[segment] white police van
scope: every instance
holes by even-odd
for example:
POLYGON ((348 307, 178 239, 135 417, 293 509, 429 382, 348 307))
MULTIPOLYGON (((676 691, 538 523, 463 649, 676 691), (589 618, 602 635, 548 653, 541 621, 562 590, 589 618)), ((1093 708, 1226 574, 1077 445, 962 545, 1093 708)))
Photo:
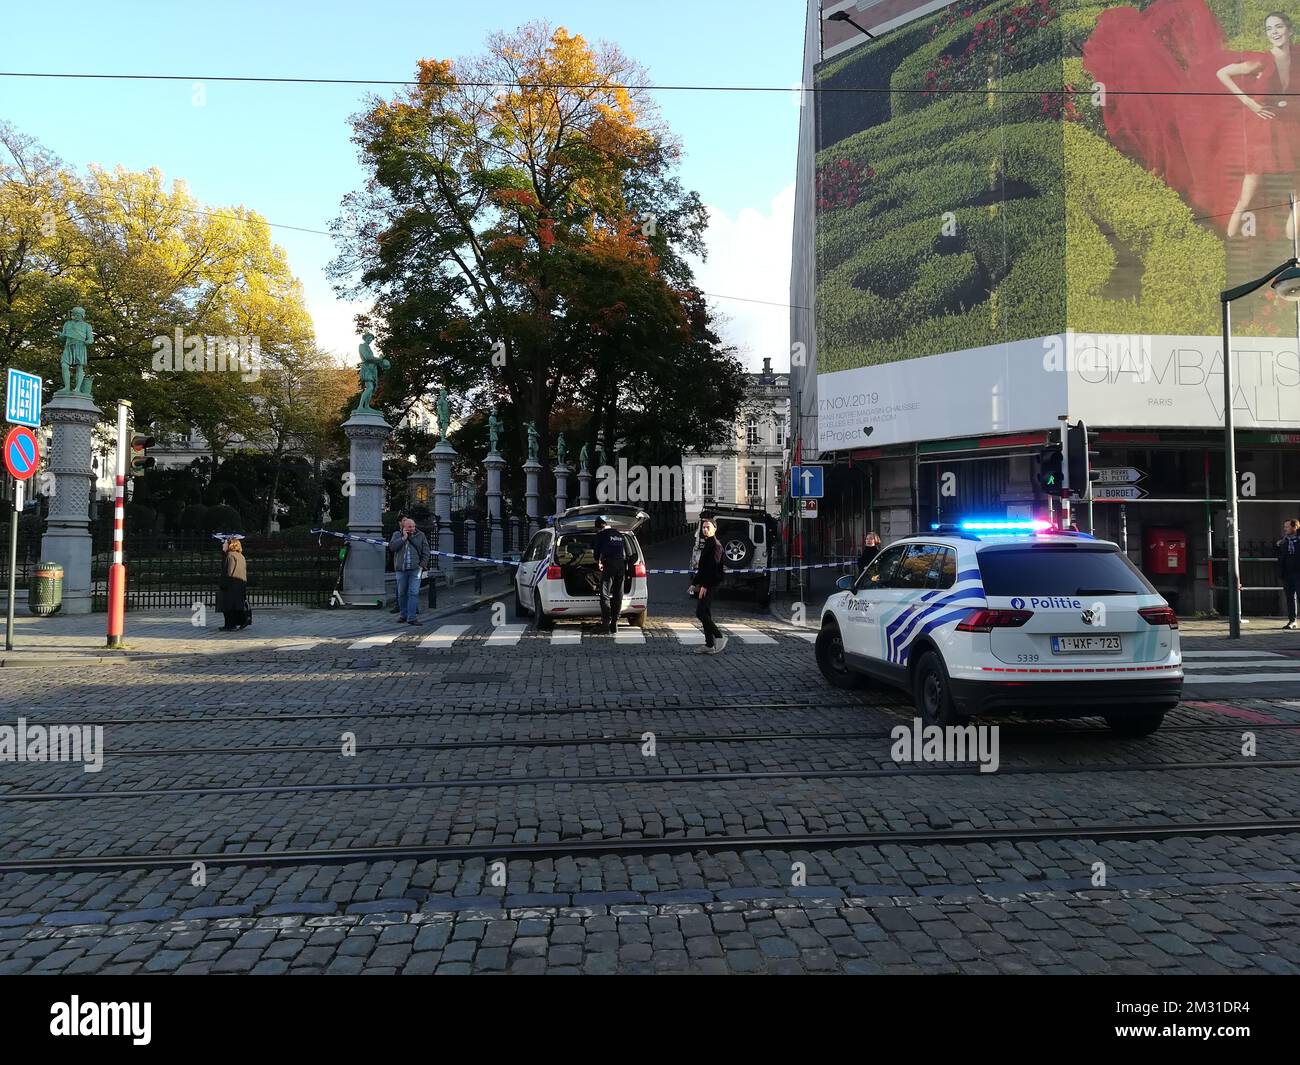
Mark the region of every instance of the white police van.
POLYGON ((629 504, 608 503, 568 508, 550 527, 537 531, 525 549, 515 573, 515 617, 532 616, 538 629, 550 629, 557 620, 600 617, 600 575, 594 555, 597 517, 605 518, 611 529, 623 534, 626 566, 621 612, 637 627, 644 628, 648 612, 648 576, 644 554, 635 533, 649 518, 648 512, 629 504))
POLYGON ((842 577, 823 608, 816 652, 819 668, 832 685, 848 689, 874 679, 910 692, 926 724, 950 724, 978 714, 1013 712, 1052 717, 1102 715, 1115 733, 1131 736, 1150 735, 1181 698, 1183 675, 1176 614, 1116 545, 1081 533, 1053 531, 1046 522, 968 521, 902 540, 881 551, 860 575, 842 577))

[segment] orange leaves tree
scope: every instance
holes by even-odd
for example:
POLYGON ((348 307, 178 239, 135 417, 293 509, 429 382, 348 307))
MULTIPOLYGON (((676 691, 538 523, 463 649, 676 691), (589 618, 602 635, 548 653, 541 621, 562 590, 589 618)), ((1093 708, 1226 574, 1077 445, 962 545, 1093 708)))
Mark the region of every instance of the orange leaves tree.
POLYGON ((564 429, 574 454, 582 439, 631 450, 646 441, 674 447, 719 439, 741 399, 741 366, 715 335, 686 259, 701 254, 706 215, 698 196, 683 189, 675 173, 680 152, 645 93, 646 74, 613 45, 590 46, 582 37, 537 22, 489 39, 484 55, 465 61, 421 60, 415 83, 392 99, 372 98, 354 121, 354 138, 369 176, 365 187, 347 197, 335 228, 341 251, 331 267, 341 293, 374 301, 368 321, 393 365, 379 400, 400 411, 445 385, 473 424, 496 404, 510 433, 504 449, 519 459, 525 452, 525 422, 536 422, 545 454, 554 430, 564 429), (563 425, 551 418, 557 407, 565 410, 563 425), (683 388, 686 378, 708 387, 683 388))

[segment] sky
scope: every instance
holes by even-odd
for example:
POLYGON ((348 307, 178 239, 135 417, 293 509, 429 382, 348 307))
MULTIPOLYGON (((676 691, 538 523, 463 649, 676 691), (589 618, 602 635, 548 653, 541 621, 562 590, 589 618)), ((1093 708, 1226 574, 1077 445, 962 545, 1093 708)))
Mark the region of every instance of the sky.
MULTIPOLYGON (((184 75, 185 81, 130 81, 0 77, 0 116, 80 170, 92 163, 135 170, 156 167, 212 208, 241 204, 264 215, 302 283, 321 345, 355 363, 358 340, 352 317, 359 309, 335 296, 324 269, 336 250, 330 236, 291 229, 328 230, 344 196, 364 183, 348 121, 370 91, 393 95, 397 87, 294 85, 203 81, 204 76, 410 79, 420 58, 455 58, 480 53, 487 35, 540 18, 596 41, 609 40, 647 68, 653 84, 795 87, 799 84, 804 17, 802 0, 759 0, 743 5, 660 0, 653 4, 599 0, 498 0, 494 3, 309 0, 225 0, 217 5, 135 0, 63 0, 55 20, 42 4, 7 3, 0 43, 0 70, 13 72, 184 75)), ((697 266, 697 281, 714 299, 722 335, 753 369, 768 355, 779 370, 788 366, 788 286, 799 92, 657 91, 661 114, 683 145, 682 179, 709 207, 708 261, 697 266)))

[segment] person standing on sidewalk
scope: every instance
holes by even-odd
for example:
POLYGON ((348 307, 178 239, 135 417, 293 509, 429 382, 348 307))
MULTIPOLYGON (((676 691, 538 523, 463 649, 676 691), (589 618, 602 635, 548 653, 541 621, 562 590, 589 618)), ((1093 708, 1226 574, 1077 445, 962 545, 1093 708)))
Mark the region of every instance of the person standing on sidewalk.
POLYGON ((1276 542, 1277 557, 1282 583, 1288 621, 1284 628, 1289 629, 1297 629, 1297 595, 1300 590, 1300 523, 1295 520, 1287 520, 1283 525, 1283 538, 1276 542))
POLYGON ((860 574, 874 559, 880 550, 881 542, 879 536, 873 531, 868 531, 864 538, 864 545, 858 558, 858 573, 860 574))
POLYGON ((703 628, 706 646, 699 653, 714 654, 722 652, 727 644, 727 638, 713 621, 711 611, 713 599, 722 582, 724 573, 722 545, 717 538, 717 527, 712 519, 704 518, 701 523, 701 541, 697 565, 689 591, 697 601, 696 615, 703 628))
POLYGON ((621 533, 611 528, 606 518, 602 516, 595 520, 596 534, 593 545, 593 551, 600 577, 600 601, 603 632, 615 633, 621 612, 626 572, 626 541, 621 533))
POLYGON ((224 554, 222 575, 219 581, 217 600, 217 609, 223 613, 224 624, 219 631, 227 632, 248 627, 251 623, 251 612, 248 607, 247 596, 247 570, 241 541, 229 536, 221 542, 224 554))
POLYGON ((393 554, 396 582, 399 623, 419 624, 419 594, 422 573, 430 565, 430 549, 427 539, 410 517, 403 517, 388 545, 393 554))

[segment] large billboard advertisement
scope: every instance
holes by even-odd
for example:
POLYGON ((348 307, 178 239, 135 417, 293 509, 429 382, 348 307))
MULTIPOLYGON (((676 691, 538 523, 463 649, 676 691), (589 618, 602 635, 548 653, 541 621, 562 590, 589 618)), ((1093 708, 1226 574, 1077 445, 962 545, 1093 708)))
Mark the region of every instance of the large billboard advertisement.
MULTIPOLYGON (((923 15, 853 49, 836 51, 816 69, 817 330, 821 441, 826 449, 874 443, 1050 426, 1062 412, 1103 424, 1210 425, 1223 418, 1219 291, 1265 273, 1293 254, 1292 192, 1300 185, 1300 71, 1291 12, 1254 0, 1161 0, 1137 5, 1079 0, 963 0, 923 15), (961 410, 959 387, 977 414, 961 410)), ((1233 401, 1242 425, 1300 425, 1297 308, 1265 291, 1233 304, 1234 362, 1241 361, 1242 394, 1233 401)))

